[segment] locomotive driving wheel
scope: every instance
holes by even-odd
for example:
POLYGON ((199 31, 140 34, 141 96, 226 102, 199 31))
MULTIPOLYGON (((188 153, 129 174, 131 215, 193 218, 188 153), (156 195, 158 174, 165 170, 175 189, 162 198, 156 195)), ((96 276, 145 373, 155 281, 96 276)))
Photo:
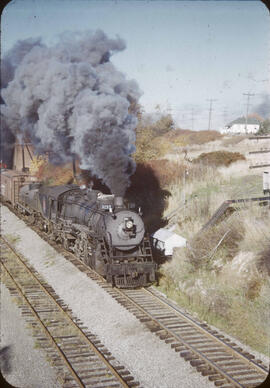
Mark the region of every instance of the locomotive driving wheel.
POLYGON ((101 276, 105 276, 106 274, 106 265, 102 256, 102 250, 101 243, 98 243, 93 251, 92 260, 91 259, 93 267, 101 276))

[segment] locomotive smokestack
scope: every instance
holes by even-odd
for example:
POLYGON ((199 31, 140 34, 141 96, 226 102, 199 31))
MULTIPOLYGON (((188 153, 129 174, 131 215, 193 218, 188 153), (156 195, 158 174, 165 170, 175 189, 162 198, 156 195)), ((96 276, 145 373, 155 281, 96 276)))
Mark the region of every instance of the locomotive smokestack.
POLYGON ((123 197, 121 196, 116 196, 114 199, 114 206, 117 207, 122 207, 124 206, 123 197))
POLYGON ((76 164, 75 157, 73 154, 72 161, 73 176, 73 180, 76 184, 77 182, 76 168, 76 164))

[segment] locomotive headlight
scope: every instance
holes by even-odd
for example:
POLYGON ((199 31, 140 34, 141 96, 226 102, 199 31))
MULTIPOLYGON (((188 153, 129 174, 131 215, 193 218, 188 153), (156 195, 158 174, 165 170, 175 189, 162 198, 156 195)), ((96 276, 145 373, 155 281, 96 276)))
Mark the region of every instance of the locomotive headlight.
POLYGON ((133 227, 133 221, 131 220, 127 220, 125 224, 126 228, 128 229, 132 229, 133 227))

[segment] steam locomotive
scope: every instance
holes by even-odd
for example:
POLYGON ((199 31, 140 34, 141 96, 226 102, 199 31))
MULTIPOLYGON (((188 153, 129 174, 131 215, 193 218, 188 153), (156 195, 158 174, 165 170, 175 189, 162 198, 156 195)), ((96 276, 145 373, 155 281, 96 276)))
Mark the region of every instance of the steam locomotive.
POLYGON ((43 230, 47 232, 52 240, 62 243, 67 250, 71 251, 86 264, 95 270, 114 286, 121 288, 132 288, 146 286, 155 281, 156 264, 154 263, 149 239, 145 233, 145 229, 140 210, 136 211, 134 205, 125 203, 124 198, 113 195, 106 195, 98 191, 76 185, 45 186, 37 182, 24 184, 19 188, 17 199, 14 199, 14 206, 34 224, 39 226, 43 230))

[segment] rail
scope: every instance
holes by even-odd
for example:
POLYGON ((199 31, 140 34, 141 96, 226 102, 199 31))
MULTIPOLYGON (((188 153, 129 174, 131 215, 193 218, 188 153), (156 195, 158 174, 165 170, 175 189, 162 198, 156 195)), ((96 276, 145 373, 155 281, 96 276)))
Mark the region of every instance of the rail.
MULTIPOLYGON (((223 388, 244 387, 246 388, 258 386, 261 382, 265 380, 268 374, 268 367, 259 360, 226 337, 210 327, 204 322, 199 321, 173 304, 153 288, 145 288, 129 290, 122 290, 112 287, 98 274, 69 252, 65 251, 54 243, 50 243, 54 248, 61 253, 82 272, 86 274, 115 299, 119 303, 144 324, 147 329, 154 333, 163 341, 164 341, 202 374, 206 376, 218 386, 223 388)), ((242 203, 248 201, 270 200, 270 197, 265 197, 233 200, 225 201, 227 203, 242 203)))
POLYGON ((119 387, 134 387, 139 385, 125 368, 117 363, 117 362, 111 354, 100 342, 93 334, 88 331, 72 313, 49 285, 44 280, 11 245, 5 238, 1 237, 0 242, 3 256, 1 260, 1 266, 7 278, 7 287, 14 293, 14 286, 16 290, 16 293, 22 301, 20 305, 23 315, 28 318, 28 322, 36 330, 38 324, 40 330, 34 333, 40 343, 47 351, 54 362, 60 363, 59 369, 63 379, 64 386, 68 386, 66 378, 70 384, 71 377, 67 378, 67 374, 72 376, 79 387, 93 387, 91 386, 105 387, 109 383, 119 387), (68 373, 61 372, 63 365, 68 373))

